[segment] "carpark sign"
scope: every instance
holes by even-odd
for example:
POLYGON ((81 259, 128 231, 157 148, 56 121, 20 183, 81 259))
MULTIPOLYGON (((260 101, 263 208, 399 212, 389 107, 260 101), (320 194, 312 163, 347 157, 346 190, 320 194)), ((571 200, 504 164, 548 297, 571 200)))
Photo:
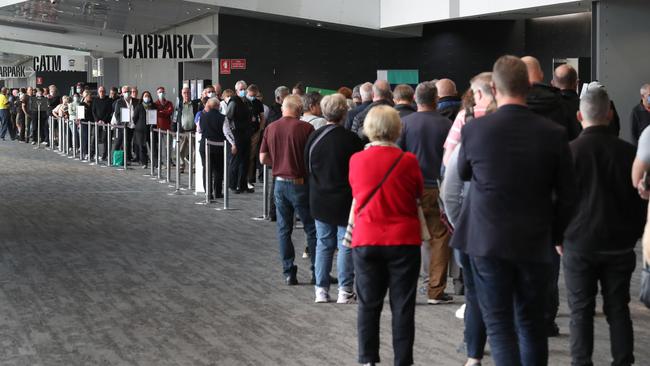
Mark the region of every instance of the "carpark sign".
POLYGON ((123 57, 127 59, 208 59, 217 58, 217 35, 202 34, 126 34, 123 37, 123 57))

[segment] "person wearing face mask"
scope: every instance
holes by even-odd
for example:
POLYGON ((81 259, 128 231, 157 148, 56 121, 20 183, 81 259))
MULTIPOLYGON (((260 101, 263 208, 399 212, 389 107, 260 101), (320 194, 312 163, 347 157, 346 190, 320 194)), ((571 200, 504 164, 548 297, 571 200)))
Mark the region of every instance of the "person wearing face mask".
MULTIPOLYGON (((98 97, 93 99, 92 108, 92 114, 95 121, 99 123, 110 124, 111 120, 112 108, 113 101, 110 97, 106 95, 106 88, 103 86, 99 86, 97 90, 98 97)), ((103 146, 102 149, 101 160, 105 161, 107 158, 109 142, 107 142, 107 132, 106 127, 101 127, 101 134, 98 136, 103 146)), ((99 131, 95 132, 99 134, 99 131)))
MULTIPOLYGON (((129 154, 132 155, 131 162, 136 162, 141 160, 139 156, 141 149, 136 143, 134 145, 134 137, 135 119, 133 124, 128 127, 130 131, 127 131, 127 144, 130 148, 129 154)), ((131 98, 132 104, 134 108, 142 102, 138 97, 138 90, 136 86, 133 86, 131 90, 131 98)))
POLYGON ((133 113, 134 107, 131 91, 131 87, 127 85, 122 87, 122 98, 117 100, 114 105, 114 115, 115 119, 118 124, 124 124, 125 128, 121 131, 116 132, 116 137, 114 145, 114 150, 122 150, 123 147, 126 153, 127 165, 131 165, 128 163, 134 159, 131 153, 131 147, 129 143, 132 139, 133 130, 135 126, 133 122, 133 113), (130 117, 127 123, 122 123, 122 109, 128 109, 130 117), (123 141, 126 141, 126 146, 123 146, 123 141))
POLYGON ((18 94, 17 100, 16 113, 16 117, 17 137, 20 142, 25 142, 25 118, 26 118, 23 106, 24 106, 25 94, 25 89, 21 88, 18 94))
MULTIPOLYGON (((174 111, 174 107, 171 101, 167 100, 166 97, 165 88, 161 86, 157 88, 157 100, 155 101, 155 105, 158 111, 157 122, 157 128, 165 131, 171 129, 171 117, 174 111)), ((157 148, 158 141, 157 140, 157 134, 154 134, 154 148, 157 148)), ((164 155, 168 149, 164 148, 163 147, 162 151, 164 155)), ((171 138, 169 141, 170 146, 169 151, 171 151, 171 138)), ((171 157, 169 157, 170 163, 171 161, 171 157)), ((173 161, 171 164, 173 165, 173 161)))
POLYGON ((137 154, 143 169, 147 169, 149 161, 147 151, 147 139, 149 131, 146 121, 147 110, 156 110, 150 91, 143 92, 141 102, 134 107, 133 119, 135 124, 135 143, 138 150, 137 154))
POLYGON ((230 188, 237 194, 244 192, 253 193, 254 189, 248 187, 248 170, 253 121, 253 115, 249 106, 250 102, 246 99, 247 91, 247 85, 245 81, 241 80, 236 83, 235 88, 237 96, 231 98, 227 105, 226 114, 227 121, 233 128, 233 132, 235 143, 230 149, 230 177, 230 188))
MULTIPOLYGON (((91 141, 94 141, 94 135, 95 131, 93 126, 86 124, 80 124, 81 134, 81 141, 82 139, 81 147, 82 159, 89 160, 93 158, 95 153, 94 146, 91 141), (90 128, 90 140, 88 131, 90 128)), ((90 91, 86 90, 83 94, 81 101, 78 108, 84 108, 84 114, 85 118, 80 120, 82 122, 95 122, 92 113, 92 109, 93 99, 90 91)))
MULTIPOLYGON (((174 123, 172 128, 174 132, 178 129, 178 133, 182 133, 195 130, 194 119, 195 116, 199 110, 199 104, 190 99, 190 88, 184 87, 181 92, 182 97, 175 109, 175 114, 174 123)), ((189 157, 189 138, 185 135, 179 135, 179 142, 177 148, 180 148, 179 154, 181 161, 175 163, 180 164, 180 173, 184 172, 186 161, 189 157)))
POLYGON ((250 151, 249 156, 247 179, 248 179, 248 189, 253 189, 256 176, 257 165, 256 163, 261 141, 261 131, 265 128, 264 106, 261 101, 257 99, 259 93, 259 89, 256 84, 251 84, 247 89, 247 93, 246 98, 252 115, 250 151))

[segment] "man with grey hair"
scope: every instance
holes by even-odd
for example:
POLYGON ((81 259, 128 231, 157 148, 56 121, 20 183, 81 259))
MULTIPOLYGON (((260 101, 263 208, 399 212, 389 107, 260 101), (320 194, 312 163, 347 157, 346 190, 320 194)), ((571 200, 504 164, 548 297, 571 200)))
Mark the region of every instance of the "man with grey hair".
POLYGON ((429 263, 428 304, 441 304, 453 302, 453 298, 444 292, 447 282, 447 270, 451 252, 448 245, 449 231, 440 219, 440 209, 438 203, 439 189, 438 185, 439 175, 444 150, 443 145, 451 127, 451 122, 436 111, 437 95, 436 83, 424 82, 418 85, 415 91, 415 100, 418 108, 417 112, 403 118, 403 129, 398 144, 404 151, 412 152, 418 159, 424 180, 424 191, 421 199, 425 217, 431 240, 424 244, 430 247, 430 258, 422 258, 429 263))
POLYGON ((351 131, 356 133, 361 137, 364 142, 370 142, 363 132, 363 127, 365 118, 371 109, 379 105, 387 105, 392 107, 394 104, 392 100, 392 92, 390 88, 390 84, 385 80, 376 80, 372 87, 373 101, 368 107, 355 116, 352 124, 351 131))
POLYGON ((244 192, 253 193, 254 189, 248 187, 248 168, 250 160, 249 158, 251 151, 251 139, 253 127, 252 124, 253 119, 252 110, 250 103, 246 98, 247 92, 247 83, 241 80, 236 83, 235 87, 237 95, 232 97, 229 102, 226 109, 226 117, 231 126, 234 127, 232 131, 235 139, 235 144, 231 145, 229 150, 230 160, 230 171, 226 173, 230 178, 230 188, 236 195, 244 192))
POLYGON ((573 365, 592 365, 594 330, 594 315, 599 282, 602 289, 603 309, 610 327, 612 365, 631 365, 635 361, 633 353, 634 348, 633 329, 629 311, 630 291, 630 280, 636 264, 634 248, 643 231, 646 215, 643 202, 634 187, 629 184, 629 176, 635 156, 635 146, 620 139, 607 128, 612 114, 609 97, 603 88, 595 88, 585 92, 581 99, 578 117, 584 130, 579 137, 570 144, 574 162, 576 179, 578 187, 576 213, 565 232, 563 244, 556 249, 562 256, 571 319, 570 324, 570 347, 573 365))
POLYGON ((351 131, 353 123, 355 117, 360 113, 366 109, 372 104, 373 100, 372 83, 366 82, 359 87, 359 91, 361 99, 361 104, 354 108, 349 111, 345 123, 345 128, 351 131))
POLYGON ((635 144, 637 144, 640 136, 644 129, 650 125, 650 84, 643 84, 640 89, 641 101, 633 110, 631 114, 631 131, 633 140, 635 144))
POLYGON ((352 93, 352 99, 354 103, 355 106, 357 106, 361 104, 362 102, 361 94, 360 92, 361 84, 354 86, 352 93))

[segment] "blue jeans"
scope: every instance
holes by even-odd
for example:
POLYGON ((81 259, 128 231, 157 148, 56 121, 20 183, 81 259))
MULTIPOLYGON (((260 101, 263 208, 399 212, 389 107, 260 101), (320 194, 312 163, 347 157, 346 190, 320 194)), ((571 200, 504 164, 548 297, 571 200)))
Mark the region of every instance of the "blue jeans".
POLYGON ((545 330, 544 315, 550 269, 550 263, 512 261, 495 258, 471 256, 470 262, 478 300, 485 324, 494 362, 498 366, 535 366, 548 364, 548 341, 545 330))
POLYGON ((352 288, 354 280, 354 270, 352 260, 352 249, 341 244, 346 231, 346 226, 340 226, 328 224, 319 220, 315 220, 317 240, 315 256, 315 268, 316 286, 329 289, 330 285, 330 273, 335 249, 338 247, 337 264, 339 288, 352 293, 352 288))
POLYGON ((10 119, 9 110, 7 109, 0 109, 0 138, 5 138, 5 136, 9 130, 10 119))
POLYGON ((477 297, 476 286, 470 262, 470 257, 466 254, 458 250, 454 250, 455 256, 463 270, 463 278, 465 290, 465 301, 466 305, 464 317, 465 328, 464 335, 464 339, 467 345, 467 356, 471 358, 482 359, 484 355, 484 350, 487 339, 485 324, 482 317, 477 297))
MULTIPOLYGON (((275 181, 274 198, 276 204, 277 222, 277 232, 284 275, 289 276, 295 273, 296 266, 294 266, 295 252, 291 236, 293 231, 295 214, 297 213, 303 224, 310 253, 315 253, 316 243, 316 231, 314 221, 310 214, 308 194, 309 190, 307 185, 300 185, 282 181, 275 181)), ((314 270, 315 255, 311 255, 311 270, 314 270)))

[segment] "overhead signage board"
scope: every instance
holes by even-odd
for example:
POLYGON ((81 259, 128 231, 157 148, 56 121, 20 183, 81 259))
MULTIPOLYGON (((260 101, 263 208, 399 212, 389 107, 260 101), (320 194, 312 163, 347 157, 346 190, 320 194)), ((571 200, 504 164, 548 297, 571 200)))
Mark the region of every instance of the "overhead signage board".
POLYGON ((33 69, 38 72, 50 72, 73 71, 85 71, 85 63, 84 56, 49 55, 41 55, 33 58, 33 69))
POLYGON ((246 70, 247 66, 247 64, 246 59, 232 59, 230 60, 231 64, 231 69, 234 70, 246 70))
POLYGON ((123 57, 127 59, 208 59, 217 58, 217 52, 218 36, 210 34, 125 34, 123 37, 123 57))
POLYGON ((31 67, 23 66, 0 66, 0 79, 19 78, 28 78, 34 75, 35 71, 31 67))

